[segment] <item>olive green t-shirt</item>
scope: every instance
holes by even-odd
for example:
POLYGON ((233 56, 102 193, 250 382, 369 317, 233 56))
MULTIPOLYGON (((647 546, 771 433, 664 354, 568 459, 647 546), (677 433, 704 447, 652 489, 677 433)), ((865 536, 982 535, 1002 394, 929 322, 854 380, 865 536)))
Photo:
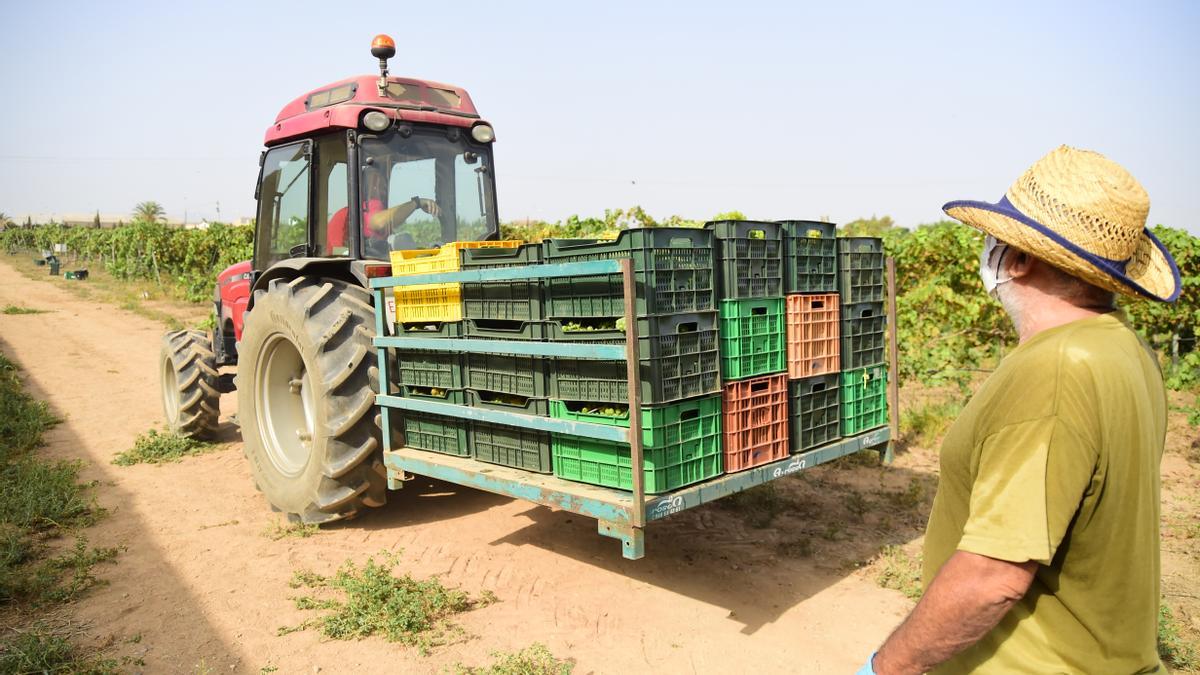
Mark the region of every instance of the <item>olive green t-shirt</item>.
POLYGON ((1012 562, 1037 561, 1040 565, 1025 597, 983 639, 934 671, 938 673, 1150 673, 1162 668, 1155 648, 1159 593, 1159 470, 1166 429, 1166 395, 1156 358, 1127 323, 1121 312, 1075 321, 1037 334, 1010 353, 976 393, 947 433, 941 451, 939 484, 925 538, 924 579, 926 587, 956 549, 1012 562))

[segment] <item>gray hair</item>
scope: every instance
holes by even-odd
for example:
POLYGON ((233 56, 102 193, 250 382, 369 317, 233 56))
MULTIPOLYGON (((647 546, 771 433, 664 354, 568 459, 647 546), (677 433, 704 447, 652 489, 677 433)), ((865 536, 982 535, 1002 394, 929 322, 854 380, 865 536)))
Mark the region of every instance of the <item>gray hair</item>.
POLYGON ((1050 280, 1048 291, 1058 297, 1078 307, 1085 307, 1111 309, 1115 306, 1115 294, 1111 291, 1095 286, 1048 263, 1044 263, 1050 280))

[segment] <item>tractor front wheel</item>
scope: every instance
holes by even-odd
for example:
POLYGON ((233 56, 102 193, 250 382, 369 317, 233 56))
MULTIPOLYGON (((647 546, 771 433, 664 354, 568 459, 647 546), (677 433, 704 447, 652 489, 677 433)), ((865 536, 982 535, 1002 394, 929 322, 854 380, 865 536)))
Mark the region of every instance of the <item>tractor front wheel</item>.
POLYGON ((374 316, 366 290, 338 280, 303 277, 273 280, 267 289, 256 291, 253 308, 248 314, 238 351, 238 408, 245 450, 258 486, 272 507, 287 514, 290 520, 317 523, 352 517, 365 507, 381 506, 385 501, 386 479, 380 448, 380 433, 374 412, 375 387, 378 380, 372 343, 374 316))
POLYGON ((208 439, 214 435, 218 426, 219 406, 218 372, 207 334, 199 331, 181 330, 168 333, 163 337, 159 363, 160 385, 164 415, 169 430, 191 438, 208 439))

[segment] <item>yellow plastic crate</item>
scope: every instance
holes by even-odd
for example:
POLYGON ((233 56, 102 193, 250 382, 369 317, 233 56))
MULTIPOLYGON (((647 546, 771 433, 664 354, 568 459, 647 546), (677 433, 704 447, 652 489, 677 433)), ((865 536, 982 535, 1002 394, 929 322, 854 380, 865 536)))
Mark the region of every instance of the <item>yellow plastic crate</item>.
POLYGON ((463 317, 459 284, 448 283, 444 284, 414 286, 396 290, 396 322, 400 324, 418 322, 454 322, 461 321, 463 317))
MULTIPOLYGON (((461 282, 440 283, 395 288, 396 310, 396 323, 422 322, 453 322, 462 321, 461 282)), ((435 249, 400 250, 391 252, 392 276, 402 276, 459 271, 461 265, 459 250, 467 248, 515 248, 523 244, 523 240, 454 242, 435 249)))
POLYGON ((461 264, 459 250, 470 248, 516 248, 523 244, 523 240, 456 242, 432 249, 397 250, 391 252, 392 276, 406 276, 431 273, 459 271, 461 264))

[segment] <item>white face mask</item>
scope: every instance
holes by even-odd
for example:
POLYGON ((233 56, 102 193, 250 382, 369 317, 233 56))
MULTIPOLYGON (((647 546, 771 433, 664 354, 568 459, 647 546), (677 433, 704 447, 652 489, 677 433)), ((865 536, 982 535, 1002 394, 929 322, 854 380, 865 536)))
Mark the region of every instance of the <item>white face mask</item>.
POLYGON ((985 236, 985 243, 980 260, 980 276, 987 293, 995 300, 997 288, 1000 284, 1011 281, 1013 277, 1000 278, 1004 254, 1009 250, 1009 246, 990 235, 985 236))

